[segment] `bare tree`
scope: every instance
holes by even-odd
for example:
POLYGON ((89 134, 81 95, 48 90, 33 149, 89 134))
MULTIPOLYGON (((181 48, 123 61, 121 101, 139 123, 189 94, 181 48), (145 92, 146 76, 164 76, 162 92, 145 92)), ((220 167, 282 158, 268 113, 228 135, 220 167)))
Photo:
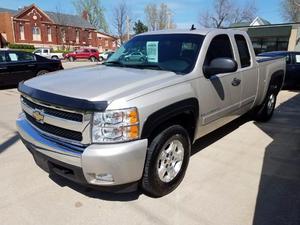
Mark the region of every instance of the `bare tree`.
POLYGON ((129 31, 128 32, 129 20, 129 10, 127 4, 123 1, 124 2, 120 2, 114 7, 113 12, 113 25, 115 28, 117 32, 119 38, 121 42, 122 45, 125 40, 127 38, 125 37, 126 31, 126 27, 127 29, 127 34, 129 31))
POLYGON ((147 20, 149 30, 158 30, 166 29, 175 28, 175 25, 173 21, 173 15, 170 8, 169 8, 167 4, 161 3, 159 6, 159 7, 155 4, 148 4, 145 8, 145 12, 147 20))
POLYGON ((300 18, 300 1, 292 0, 281 0, 281 12, 282 16, 286 21, 291 22, 299 22, 300 18))
POLYGON ((149 30, 153 30, 152 31, 157 29, 157 25, 158 15, 157 5, 155 4, 148 4, 145 8, 145 12, 148 25, 149 30))
POLYGON ((101 0, 75 0, 73 3, 73 4, 76 9, 77 13, 81 16, 84 14, 82 13, 87 13, 88 17, 89 18, 87 18, 91 25, 92 25, 96 28, 105 32, 107 32, 109 31, 107 23, 105 17, 105 10, 101 3, 101 0))
POLYGON ((207 27, 212 27, 221 28, 230 25, 231 23, 248 22, 252 21, 255 17, 255 15, 257 10, 255 6, 254 2, 247 2, 246 6, 240 7, 241 6, 236 6, 232 0, 214 0, 214 3, 213 1, 215 11, 211 12, 212 11, 207 11, 200 14, 200 17, 199 22, 202 26, 207 27))

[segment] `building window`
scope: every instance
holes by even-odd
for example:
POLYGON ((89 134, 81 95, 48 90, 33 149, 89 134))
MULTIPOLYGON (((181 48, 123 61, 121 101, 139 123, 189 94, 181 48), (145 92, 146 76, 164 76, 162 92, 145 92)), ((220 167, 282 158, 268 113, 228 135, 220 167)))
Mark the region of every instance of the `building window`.
POLYGON ((116 42, 114 40, 112 43, 112 47, 115 48, 116 46, 116 42))
POLYGON ((65 29, 61 29, 61 39, 64 44, 66 41, 66 33, 65 29))
POLYGON ((89 32, 88 35, 88 39, 92 39, 92 32, 89 32))
POLYGON ((38 27, 33 27, 32 30, 33 37, 33 41, 40 41, 41 39, 41 35, 40 28, 38 27))
POLYGON ((108 40, 105 40, 105 46, 108 47, 108 40))
POLYGON ((21 24, 20 27, 20 40, 25 40, 25 36, 24 25, 21 24))
POLYGON ((79 44, 80 40, 80 31, 78 30, 76 30, 76 44, 79 44))
POLYGON ((47 31, 48 42, 52 42, 52 31, 50 26, 49 28, 48 26, 47 31))

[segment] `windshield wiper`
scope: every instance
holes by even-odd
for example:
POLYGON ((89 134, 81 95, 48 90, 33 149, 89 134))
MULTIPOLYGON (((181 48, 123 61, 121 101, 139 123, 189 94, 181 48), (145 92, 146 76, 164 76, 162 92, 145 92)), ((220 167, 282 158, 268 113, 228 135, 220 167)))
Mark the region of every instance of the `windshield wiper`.
POLYGON ((126 66, 137 68, 142 69, 148 69, 146 68, 152 69, 150 68, 161 70, 166 70, 164 69, 160 66, 156 64, 155 65, 153 64, 126 64, 126 66))

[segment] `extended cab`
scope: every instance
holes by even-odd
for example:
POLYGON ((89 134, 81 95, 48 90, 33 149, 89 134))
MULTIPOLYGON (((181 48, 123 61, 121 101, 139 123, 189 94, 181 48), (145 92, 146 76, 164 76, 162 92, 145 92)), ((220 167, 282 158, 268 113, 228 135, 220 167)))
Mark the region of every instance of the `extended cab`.
POLYGON ((38 77, 20 84, 22 112, 17 120, 18 131, 23 142, 33 155, 37 164, 47 171, 86 185, 103 188, 112 191, 129 191, 138 186, 147 194, 158 197, 168 194, 178 186, 184 177, 189 161, 191 146, 196 140, 251 110, 256 120, 265 121, 270 119, 274 110, 277 96, 282 86, 285 74, 285 59, 281 57, 256 59, 251 42, 247 34, 241 31, 210 29, 200 29, 198 30, 174 30, 151 32, 136 36, 115 52, 104 65, 88 68, 59 72, 55 75, 38 77))

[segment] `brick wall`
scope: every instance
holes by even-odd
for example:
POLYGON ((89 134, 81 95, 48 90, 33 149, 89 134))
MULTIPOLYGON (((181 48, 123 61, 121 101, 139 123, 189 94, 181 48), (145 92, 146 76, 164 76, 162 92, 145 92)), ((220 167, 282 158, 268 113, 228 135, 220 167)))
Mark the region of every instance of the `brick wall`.
MULTIPOLYGON (((14 43, 14 39, 12 25, 12 15, 10 13, 6 12, 1 12, 0 15, 0 32, 3 39, 7 39, 5 40, 10 43, 14 43)), ((1 44, 5 44, 7 43, 3 43, 1 44)))

